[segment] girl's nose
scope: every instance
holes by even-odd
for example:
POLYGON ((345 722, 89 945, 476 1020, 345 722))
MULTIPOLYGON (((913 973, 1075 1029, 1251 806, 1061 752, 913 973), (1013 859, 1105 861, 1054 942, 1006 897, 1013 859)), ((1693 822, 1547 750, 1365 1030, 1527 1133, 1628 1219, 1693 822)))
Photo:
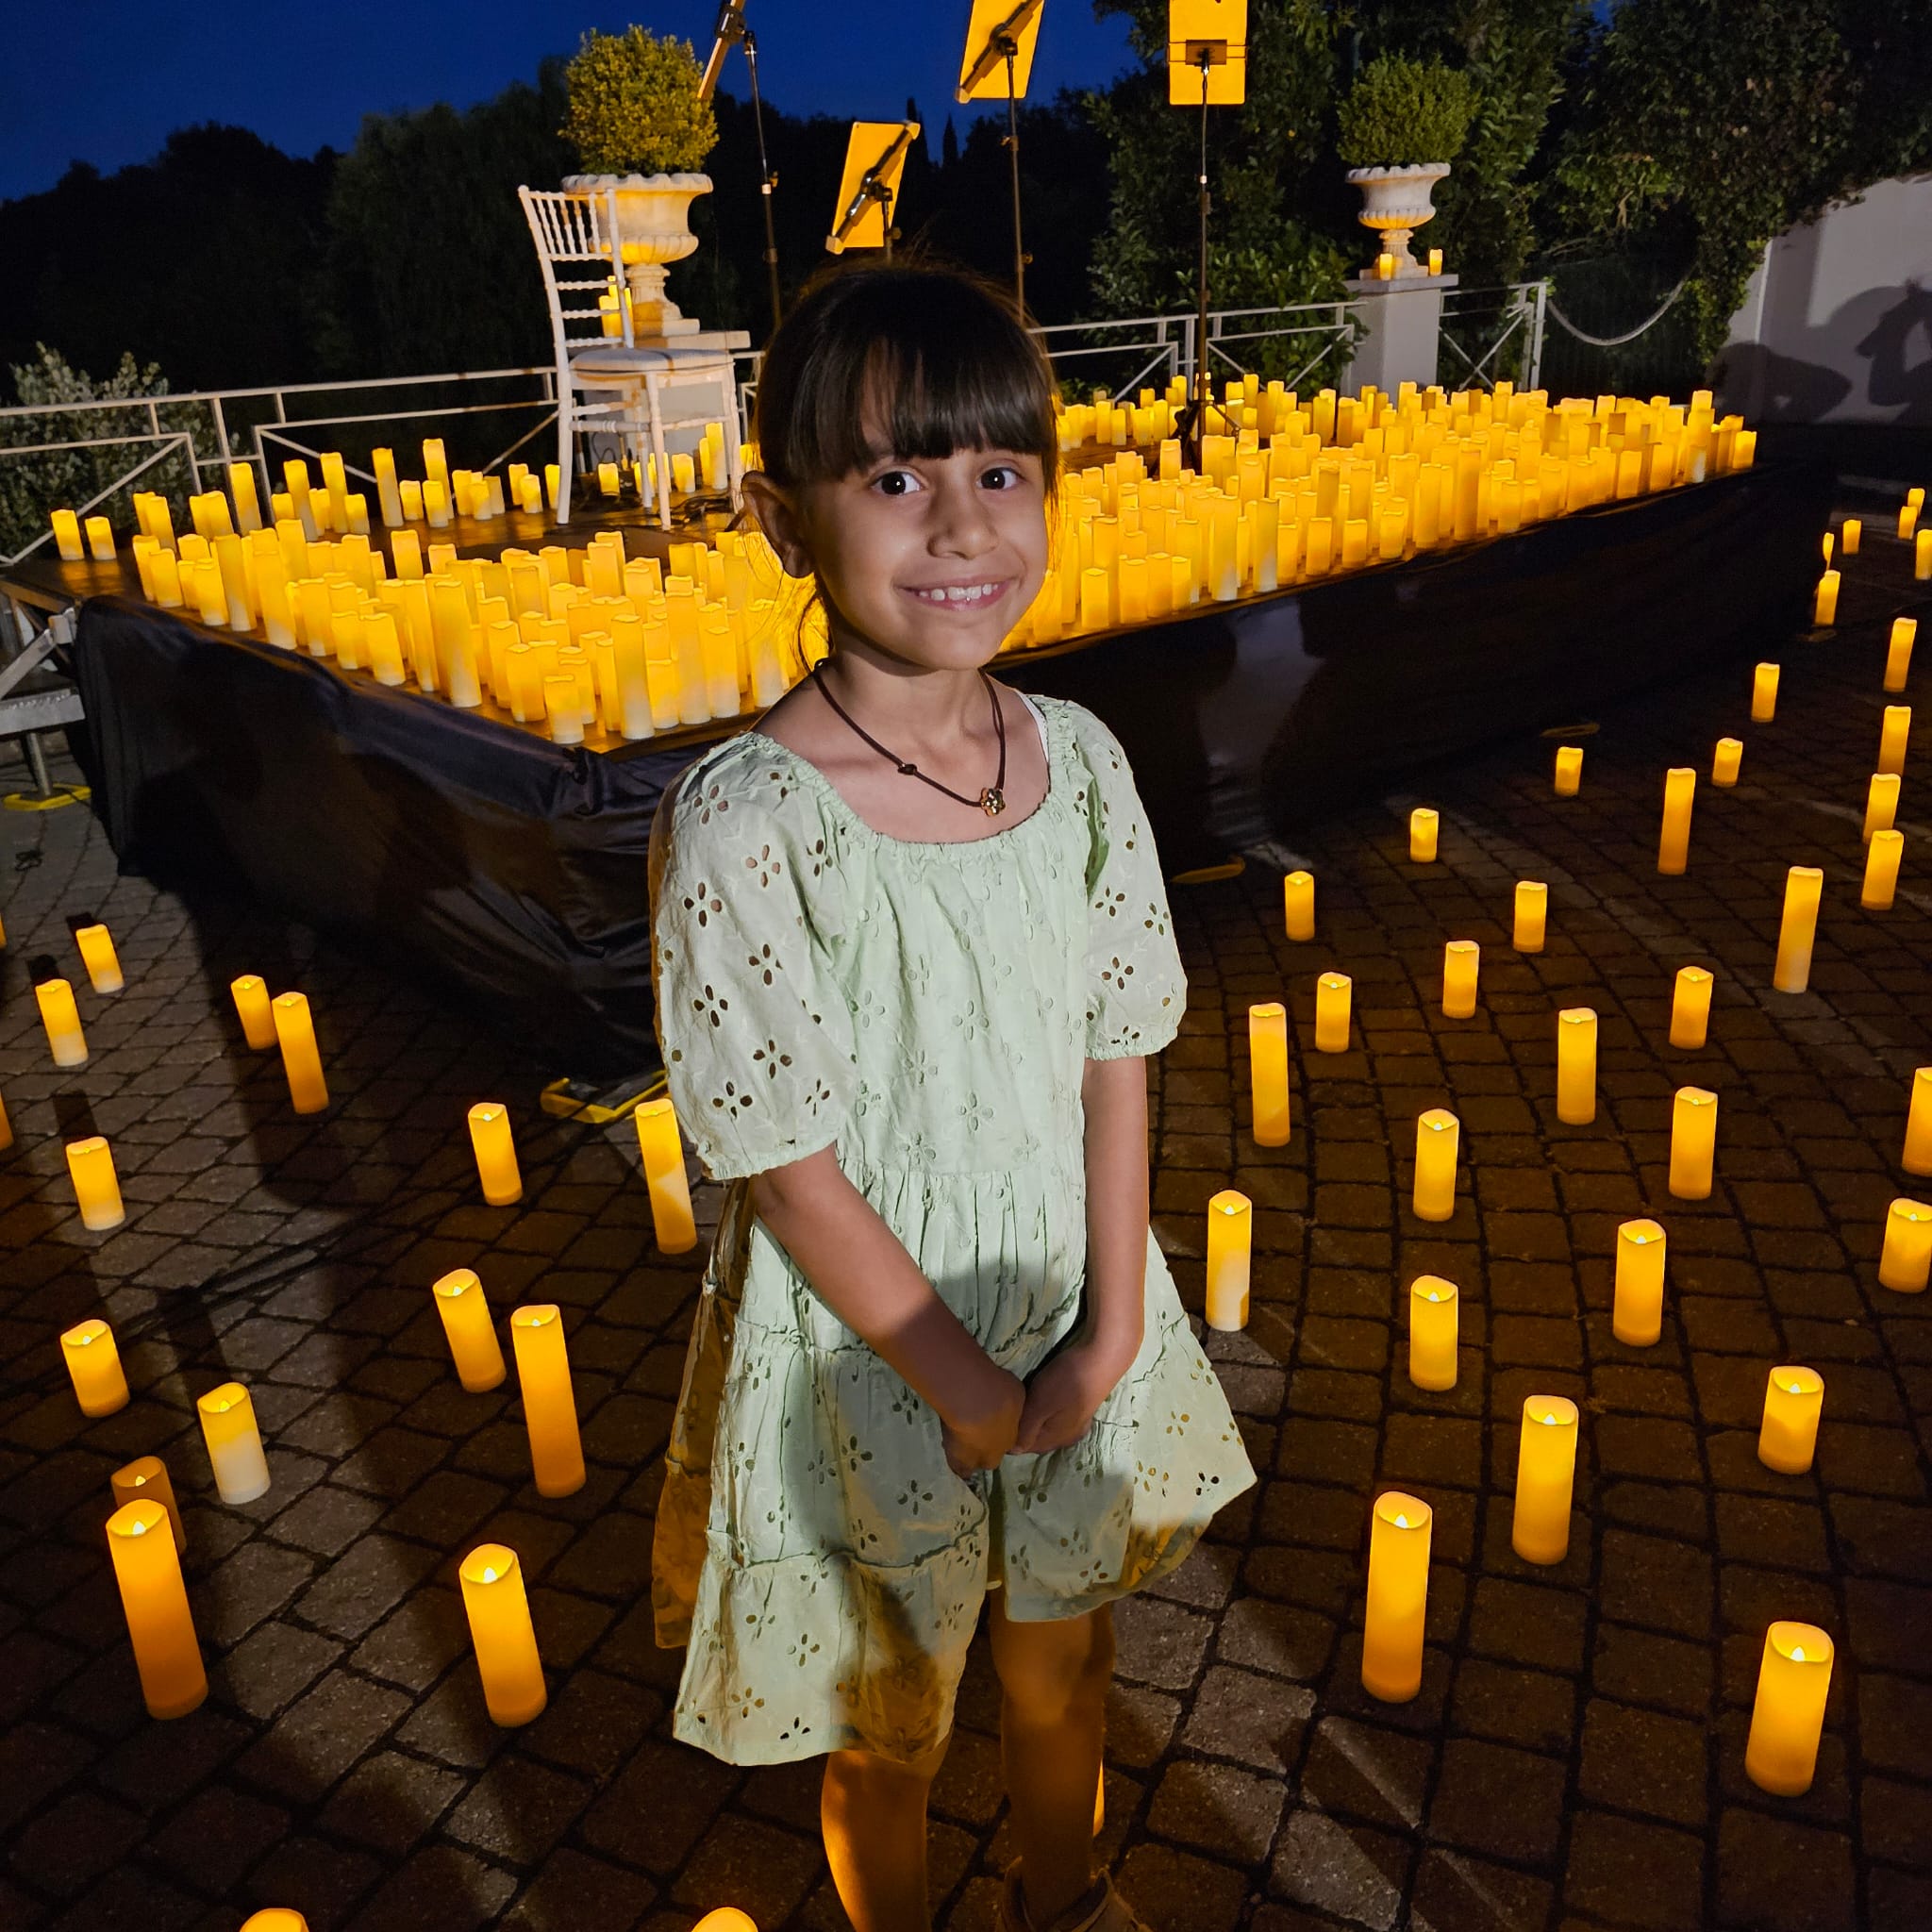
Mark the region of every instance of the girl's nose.
POLYGON ((999 541, 998 533, 975 486, 962 489, 953 488, 941 491, 929 547, 935 554, 970 559, 987 554, 999 541))

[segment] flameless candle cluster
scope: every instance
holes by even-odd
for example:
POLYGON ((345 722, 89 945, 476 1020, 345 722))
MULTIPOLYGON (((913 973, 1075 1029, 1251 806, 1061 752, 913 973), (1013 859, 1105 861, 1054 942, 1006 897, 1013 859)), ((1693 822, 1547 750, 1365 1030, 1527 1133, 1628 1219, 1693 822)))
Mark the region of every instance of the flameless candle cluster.
MULTIPOLYGON (((163 500, 143 498, 133 558, 149 600, 370 675, 387 686, 411 686, 469 709, 490 703, 499 714, 568 744, 629 741, 770 706, 806 671, 799 637, 805 587, 788 584, 761 535, 729 530, 670 545, 669 571, 658 558, 627 558, 622 531, 602 532, 584 546, 505 547, 497 558, 458 557, 449 541, 422 541, 402 483, 386 557, 366 525, 347 526, 333 513, 330 484, 310 489, 306 462, 287 465, 288 492, 272 498, 272 515, 230 528, 225 497, 219 519, 197 508, 197 533, 175 539, 163 500)), ((424 484, 432 530, 449 521, 438 507, 453 499, 460 513, 483 514, 465 474, 432 465, 424 484)), ((823 614, 803 613, 808 653, 823 647, 823 614)), ((514 487, 533 491, 537 479, 511 465, 514 487)), ((708 465, 723 466, 722 444, 707 441, 708 465)))
POLYGON ((1354 399, 1326 389, 1309 398, 1253 376, 1229 381, 1210 413, 1198 473, 1183 467, 1174 425, 1188 397, 1184 379, 1124 403, 1096 391, 1091 402, 1062 407, 1059 443, 1068 454, 1118 453, 1069 471, 1063 481, 1060 559, 1013 641, 1022 646, 1162 616, 1191 605, 1272 591, 1462 542, 1502 535, 1596 503, 1629 498, 1751 465, 1756 442, 1738 417, 1715 418, 1708 391, 1699 391, 1688 408, 1611 396, 1552 403, 1544 391, 1518 394, 1511 384, 1455 394, 1405 382, 1393 397, 1372 387, 1354 399))

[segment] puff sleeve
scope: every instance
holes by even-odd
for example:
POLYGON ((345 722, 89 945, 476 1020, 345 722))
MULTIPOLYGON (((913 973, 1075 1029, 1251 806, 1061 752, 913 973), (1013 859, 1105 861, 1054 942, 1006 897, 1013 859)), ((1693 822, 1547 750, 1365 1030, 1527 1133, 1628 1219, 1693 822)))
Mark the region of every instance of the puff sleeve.
POLYGON ((1075 737, 1092 780, 1086 791, 1091 845, 1088 868, 1087 1058, 1096 1059, 1147 1056, 1159 1051, 1175 1038, 1185 1009, 1187 985, 1176 944, 1158 857, 1126 756, 1111 732, 1089 712, 1077 711, 1075 737))
POLYGON ((851 1011, 829 969, 828 944, 837 938, 841 901, 818 809, 777 772, 722 763, 690 771, 658 810, 652 836, 653 976, 658 1037, 675 1108, 708 1174, 719 1181, 746 1176, 805 1158, 838 1140, 857 1087, 851 1011))

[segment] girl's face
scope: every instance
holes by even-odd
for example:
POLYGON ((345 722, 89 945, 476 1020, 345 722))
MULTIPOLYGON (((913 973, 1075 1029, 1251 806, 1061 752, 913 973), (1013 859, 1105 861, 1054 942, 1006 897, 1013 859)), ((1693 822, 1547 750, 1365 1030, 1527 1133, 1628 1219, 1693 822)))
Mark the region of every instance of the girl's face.
POLYGON ((838 623, 891 657, 929 669, 973 668, 992 659, 1041 588, 1048 559, 1044 483, 1038 457, 1001 451, 961 450, 941 458, 882 457, 842 478, 808 485, 782 495, 763 477, 753 492, 762 521, 791 575, 817 573, 838 623))

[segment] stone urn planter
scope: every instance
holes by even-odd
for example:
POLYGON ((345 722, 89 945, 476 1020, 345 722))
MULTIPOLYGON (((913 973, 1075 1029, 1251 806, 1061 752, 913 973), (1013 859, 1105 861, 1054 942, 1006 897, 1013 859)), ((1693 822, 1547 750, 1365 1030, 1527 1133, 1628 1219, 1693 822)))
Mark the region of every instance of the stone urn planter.
POLYGON ((1365 204, 1357 218, 1363 225, 1380 233, 1383 251, 1394 257, 1397 273, 1422 271, 1409 250, 1414 229, 1434 218, 1431 196, 1434 185, 1452 172, 1448 162, 1429 162, 1390 167, 1362 167, 1349 170, 1345 178, 1361 190, 1365 204))
POLYGON ((686 318, 665 292, 668 265, 691 255, 699 244, 688 223, 691 202, 714 185, 702 172, 651 175, 570 175, 562 179, 566 192, 600 195, 614 188, 621 258, 632 300, 634 333, 640 340, 696 333, 702 325, 694 318, 686 318))

